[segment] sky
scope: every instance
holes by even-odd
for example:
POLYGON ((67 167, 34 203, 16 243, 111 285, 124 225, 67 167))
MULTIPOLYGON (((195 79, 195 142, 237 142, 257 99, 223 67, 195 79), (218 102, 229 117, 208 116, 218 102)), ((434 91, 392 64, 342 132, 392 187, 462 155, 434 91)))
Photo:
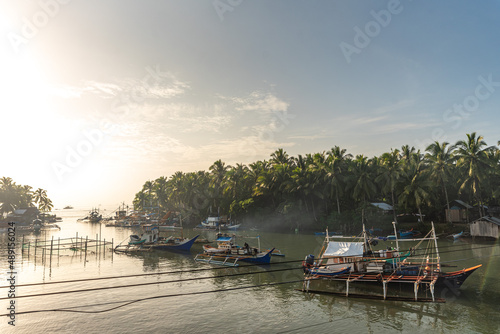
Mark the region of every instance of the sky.
POLYGON ((360 154, 371 158, 407 144, 421 150, 434 141, 455 143, 466 138, 467 133, 478 132, 490 146, 499 142, 500 70, 500 1, 384 1, 213 0, 106 0, 0 0, 0 94, 2 156, 0 166, 0 176, 11 177, 16 183, 45 189, 57 209, 67 205, 90 207, 130 203, 145 181, 172 175, 177 171, 190 172, 208 169, 218 158, 230 165, 268 159, 275 150, 282 147, 290 156, 327 151, 338 145, 354 156, 360 154))

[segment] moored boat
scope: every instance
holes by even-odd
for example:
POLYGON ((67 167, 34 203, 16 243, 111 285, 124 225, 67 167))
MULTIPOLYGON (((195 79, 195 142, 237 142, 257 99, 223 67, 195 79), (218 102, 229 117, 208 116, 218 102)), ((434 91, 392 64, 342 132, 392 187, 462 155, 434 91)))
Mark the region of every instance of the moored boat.
POLYGON ((87 221, 91 223, 97 223, 101 222, 102 218, 102 214, 99 213, 99 209, 95 208, 93 208, 86 217, 77 220, 80 221, 87 221))
POLYGON ((270 263, 272 253, 274 252, 275 248, 261 252, 260 247, 251 247, 245 242, 244 246, 237 245, 235 241, 235 236, 221 235, 219 234, 216 240, 217 245, 216 247, 209 245, 203 245, 204 253, 198 254, 195 258, 195 260, 211 263, 232 266, 237 266, 239 261, 261 264, 266 264, 270 263))
POLYGON ((138 247, 141 250, 161 250, 184 251, 189 251, 199 235, 192 238, 175 237, 175 236, 164 237, 160 236, 158 226, 152 225, 144 225, 144 232, 140 235, 131 235, 127 244, 125 245, 119 245, 115 247, 115 251, 122 252, 126 252, 130 250, 136 251, 138 247))
POLYGON ((441 270, 442 266, 440 260, 434 227, 433 224, 431 230, 422 240, 430 241, 424 253, 417 255, 416 250, 422 241, 413 249, 402 255, 396 242, 396 249, 376 250, 371 249, 364 229, 361 242, 345 242, 331 241, 327 234, 322 252, 316 262, 313 255, 308 255, 302 264, 306 276, 303 290, 308 291, 310 282, 316 279, 323 279, 346 282, 345 295, 349 296, 349 285, 354 282, 374 283, 383 287, 383 299, 387 298, 387 287, 389 283, 408 283, 413 285, 415 301, 419 299, 417 295, 420 286, 425 286, 431 293, 434 302, 434 288, 447 288, 456 293, 468 276, 481 267, 481 264, 453 272, 445 272, 441 270))

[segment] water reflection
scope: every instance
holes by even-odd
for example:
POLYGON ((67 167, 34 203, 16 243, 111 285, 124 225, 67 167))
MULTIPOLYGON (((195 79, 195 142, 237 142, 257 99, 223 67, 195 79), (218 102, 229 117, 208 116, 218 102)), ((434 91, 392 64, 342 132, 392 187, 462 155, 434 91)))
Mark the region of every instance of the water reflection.
MULTIPOLYGON (((319 252, 323 238, 304 234, 260 233, 263 247, 274 246, 286 254, 286 258, 272 258, 272 265, 231 268, 221 268, 194 261, 194 256, 201 251, 201 245, 194 245, 191 253, 178 253, 154 251, 137 254, 112 254, 107 251, 100 257, 93 254, 85 260, 83 252, 62 254, 52 258, 51 273, 47 269, 51 262, 46 259, 42 268, 42 256, 37 252, 36 265, 32 253, 29 259, 16 257, 16 265, 20 271, 19 277, 22 282, 56 281, 69 279, 135 275, 141 276, 118 279, 75 283, 65 286, 23 287, 22 294, 137 284, 132 288, 123 288, 37 298, 20 299, 20 306, 23 311, 54 307, 63 307, 103 302, 220 290, 222 292, 148 300, 101 314, 40 313, 19 317, 20 331, 43 329, 55 332, 69 332, 84 328, 89 332, 129 332, 132 327, 151 332, 206 332, 265 333, 313 331, 320 333, 329 332, 371 333, 430 332, 454 333, 459 332, 498 333, 500 289, 499 272, 500 246, 492 243, 439 241, 442 259, 455 266, 445 269, 456 270, 483 262, 483 266, 466 281, 459 296, 446 295, 447 303, 443 304, 354 299, 329 295, 307 294, 296 290, 303 286, 299 283, 268 285, 303 279, 300 262, 307 254, 319 252), (228 291, 224 290, 247 286, 257 286, 250 289, 228 291), (159 275, 160 272, 184 271, 169 275, 159 275), (173 283, 161 282, 190 279, 173 283), (297 263, 283 263, 294 259, 297 263), (278 272, 274 269, 292 269, 278 272), (159 283, 140 286, 144 283, 159 283)), ((54 240, 77 236, 113 240, 115 245, 138 231, 125 228, 106 228, 64 219, 61 231, 49 231, 38 234, 26 234, 25 240, 54 240)), ((0 232, 0 265, 4 268, 6 264, 6 236, 0 232)), ((381 287, 359 287, 380 294, 381 287)), ((203 232, 202 237, 213 240, 214 232, 203 232)), ((257 232, 237 232, 242 235, 255 236, 257 232)), ((323 282, 325 289, 331 289, 333 285, 323 282)), ((195 235, 195 231, 186 230, 185 235, 195 235)))

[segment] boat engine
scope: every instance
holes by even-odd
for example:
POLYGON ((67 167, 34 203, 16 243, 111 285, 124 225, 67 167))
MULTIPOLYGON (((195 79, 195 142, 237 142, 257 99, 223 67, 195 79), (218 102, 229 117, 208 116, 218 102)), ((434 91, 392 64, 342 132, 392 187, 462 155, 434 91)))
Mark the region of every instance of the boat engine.
POLYGON ((314 255, 310 254, 306 256, 305 259, 302 264, 303 269, 304 273, 308 273, 311 267, 312 268, 314 265, 314 255))

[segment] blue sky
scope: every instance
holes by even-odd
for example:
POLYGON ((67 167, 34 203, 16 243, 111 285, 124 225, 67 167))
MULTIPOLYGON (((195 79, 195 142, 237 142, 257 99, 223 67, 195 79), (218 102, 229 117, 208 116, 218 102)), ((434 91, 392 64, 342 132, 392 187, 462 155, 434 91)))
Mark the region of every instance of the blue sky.
POLYGON ((407 144, 422 150, 433 140, 455 142, 474 131, 484 136, 487 143, 493 146, 499 139, 500 72, 499 1, 439 1, 282 1, 234 0, 198 1, 66 0, 12 1, 0 0, 0 27, 3 37, 0 43, 3 130, 0 134, 5 147, 0 175, 12 177, 16 182, 46 189, 58 208, 68 204, 85 206, 110 205, 130 201, 146 180, 172 175, 176 171, 206 170, 218 158, 229 164, 246 163, 267 158, 279 147, 292 155, 321 152, 338 145, 354 155, 375 156, 407 144))

